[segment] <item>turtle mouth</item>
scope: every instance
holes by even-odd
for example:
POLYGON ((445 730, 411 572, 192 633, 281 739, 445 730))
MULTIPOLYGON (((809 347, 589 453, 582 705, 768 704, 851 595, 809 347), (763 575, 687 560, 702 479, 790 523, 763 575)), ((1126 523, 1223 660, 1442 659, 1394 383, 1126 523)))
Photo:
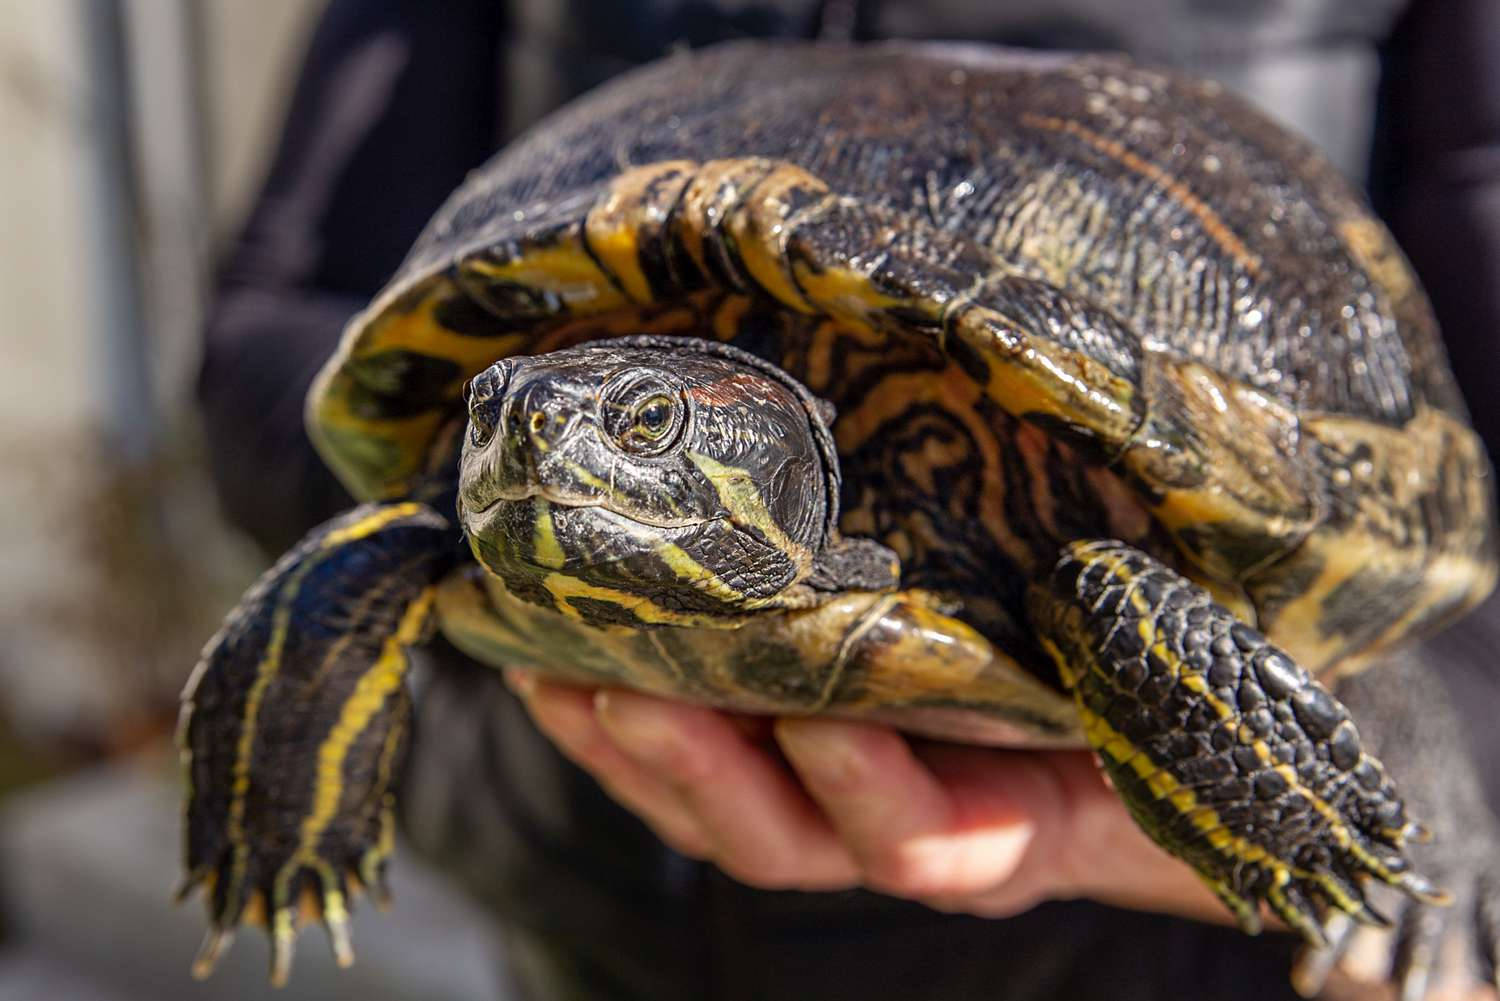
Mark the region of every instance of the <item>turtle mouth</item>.
POLYGON ((486 569, 513 584, 516 574, 557 573, 581 579, 602 568, 615 567, 659 555, 663 546, 693 535, 719 518, 688 522, 684 525, 661 527, 645 523, 596 501, 579 504, 557 503, 546 498, 543 491, 533 491, 526 497, 494 499, 482 511, 464 511, 463 521, 472 551, 486 569))
POLYGON ((542 484, 526 484, 519 487, 497 488, 487 492, 487 498, 480 504, 465 503, 464 510, 476 516, 490 512, 503 503, 541 499, 550 504, 563 507, 604 507, 603 497, 576 495, 542 484))
POLYGON ((636 524, 661 529, 681 529, 698 527, 719 520, 719 516, 706 518, 684 517, 673 518, 658 516, 643 512, 626 512, 618 510, 608 503, 608 498, 601 494, 580 494, 567 491, 548 484, 528 483, 519 486, 504 488, 498 487, 486 492, 486 500, 476 505, 465 499, 461 501, 461 519, 471 532, 488 515, 493 515, 502 505, 527 503, 539 500, 557 508, 574 509, 592 508, 636 524))

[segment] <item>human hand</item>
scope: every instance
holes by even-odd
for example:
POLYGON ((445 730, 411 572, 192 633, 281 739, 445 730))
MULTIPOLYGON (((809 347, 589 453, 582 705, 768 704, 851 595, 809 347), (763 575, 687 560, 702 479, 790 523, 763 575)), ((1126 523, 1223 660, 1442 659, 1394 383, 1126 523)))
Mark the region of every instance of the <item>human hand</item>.
MULTIPOLYGON (((649 824, 664 841, 686 856, 707 860, 746 884, 766 889, 831 890, 864 887, 943 910, 996 918, 1019 913, 1047 899, 1085 897, 1113 905, 1227 924, 1231 915, 1189 868, 1153 844, 1136 825, 1087 752, 1009 750, 914 742, 888 727, 847 721, 743 716, 615 689, 595 690, 545 682, 526 672, 508 671, 507 678, 542 731, 571 759, 593 775, 610 795, 649 824)), ((1320 995, 1333 1001, 1394 999, 1384 969, 1353 955, 1334 968, 1320 995)), ((1495 990, 1437 986, 1427 1001, 1498 1001, 1495 990)))
POLYGON ((993 917, 1017 913, 1047 899, 1083 896, 1124 906, 1227 922, 1229 915, 1188 868, 1165 854, 1141 834, 1086 752, 1009 751, 911 742, 888 727, 842 721, 745 717, 618 690, 595 691, 544 682, 520 671, 509 673, 512 687, 524 695, 534 720, 568 757, 593 774, 613 797, 646 821, 670 845, 687 856, 708 860, 746 884, 769 889, 831 890, 862 886, 943 909, 993 917))

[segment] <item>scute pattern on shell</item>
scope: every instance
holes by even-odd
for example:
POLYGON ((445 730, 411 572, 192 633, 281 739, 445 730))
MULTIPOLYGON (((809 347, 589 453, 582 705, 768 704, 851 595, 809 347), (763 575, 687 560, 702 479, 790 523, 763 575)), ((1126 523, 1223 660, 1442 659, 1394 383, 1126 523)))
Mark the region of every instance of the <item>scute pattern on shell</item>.
MULTIPOLYGON (((1030 276, 1046 279, 1109 310, 1144 340, 1158 342, 1304 408, 1403 421, 1421 400, 1453 413, 1462 412, 1430 314, 1401 260, 1355 190, 1307 146, 1219 87, 1094 56, 1040 59, 1028 53, 978 54, 963 48, 964 69, 954 70, 945 46, 896 45, 822 51, 812 60, 802 48, 745 45, 687 54, 621 78, 569 107, 498 156, 453 196, 413 250, 395 286, 479 248, 518 240, 582 215, 601 181, 630 167, 660 161, 755 156, 786 159, 823 178, 835 191, 915 215, 990 247, 1030 276), (1054 171, 1060 159, 1078 162, 1078 171, 1054 171)), ((1129 364, 1117 346, 1095 344, 1101 362, 1129 364)))

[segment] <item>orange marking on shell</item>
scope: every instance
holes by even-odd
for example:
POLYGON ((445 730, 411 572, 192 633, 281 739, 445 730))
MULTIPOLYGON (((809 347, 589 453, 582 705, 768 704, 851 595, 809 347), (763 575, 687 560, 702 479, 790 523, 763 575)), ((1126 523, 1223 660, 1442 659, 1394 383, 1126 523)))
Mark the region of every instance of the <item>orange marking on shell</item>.
POLYGON ((1060 118, 1026 113, 1021 116, 1022 123, 1029 126, 1073 136, 1085 142, 1097 151, 1135 172, 1160 185, 1165 192, 1199 221, 1208 235, 1243 268, 1253 276, 1257 276, 1262 268, 1260 260, 1214 211, 1185 184, 1161 167, 1143 158, 1118 141, 1099 134, 1076 122, 1060 118))

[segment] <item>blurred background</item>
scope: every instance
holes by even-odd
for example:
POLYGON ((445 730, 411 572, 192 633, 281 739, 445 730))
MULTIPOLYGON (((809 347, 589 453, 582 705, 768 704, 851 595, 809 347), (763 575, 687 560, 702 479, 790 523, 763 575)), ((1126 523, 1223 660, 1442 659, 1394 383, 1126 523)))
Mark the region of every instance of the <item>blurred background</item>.
MULTIPOLYGON (((186 974, 202 928, 201 904, 169 905, 179 873, 178 778, 170 745, 177 695, 205 639, 262 564, 262 556, 223 522, 207 475, 193 394, 211 266, 242 220, 262 180, 321 0, 0 0, 0 300, 5 318, 0 389, 0 669, 0 998, 150 999, 266 996, 263 942, 243 942, 212 982, 197 985, 186 974)), ((498 988, 483 918, 405 859, 394 876, 401 907, 356 931, 362 952, 358 971, 335 981, 322 942, 307 941, 288 997, 494 998, 498 988)))
MULTIPOLYGON (((335 980, 324 943, 307 935, 290 989, 273 994, 265 984, 265 948, 256 932, 230 954, 213 981, 196 985, 186 974, 202 928, 201 905, 169 906, 179 872, 179 787, 171 741, 177 695, 205 639, 264 562, 263 553, 226 525, 210 482, 194 390, 212 279, 264 181, 296 75, 325 0, 0 0, 0 312, 6 319, 0 382, 0 784, 0 999, 54 997, 126 1001, 169 998, 494 998, 504 996, 494 926, 406 852, 393 872, 399 908, 378 918, 362 908, 354 924, 361 962, 335 980)), ((1377 123, 1346 111, 1379 74, 1371 53, 1336 32, 1320 59, 1353 61, 1350 93, 1319 91, 1317 101, 1281 100, 1312 88, 1321 65, 1267 35, 1260 57, 1237 65, 1218 50, 1187 59, 1164 34, 1156 56, 1215 72, 1318 138, 1341 167, 1361 173, 1377 123)), ((497 135, 506 136, 588 79, 548 88, 542 58, 517 48, 508 66, 524 80, 497 135)), ((891 2, 881 32, 953 36, 942 13, 982 4, 891 2)), ((600 77, 660 51, 625 36, 588 42, 621 50, 588 67, 600 77)), ((702 3, 658 6, 698 11, 666 32, 693 38, 702 3)), ((1454 674, 1454 684, 1481 701, 1490 697, 1477 675, 1454 674)), ((1207 18, 1240 6, 1203 0, 1207 18)), ((830 0, 823 12, 856 7, 830 0)), ((1487 671, 1488 656, 1466 662, 1487 671)), ((1092 44, 1091 35, 1058 44, 1092 44)))

